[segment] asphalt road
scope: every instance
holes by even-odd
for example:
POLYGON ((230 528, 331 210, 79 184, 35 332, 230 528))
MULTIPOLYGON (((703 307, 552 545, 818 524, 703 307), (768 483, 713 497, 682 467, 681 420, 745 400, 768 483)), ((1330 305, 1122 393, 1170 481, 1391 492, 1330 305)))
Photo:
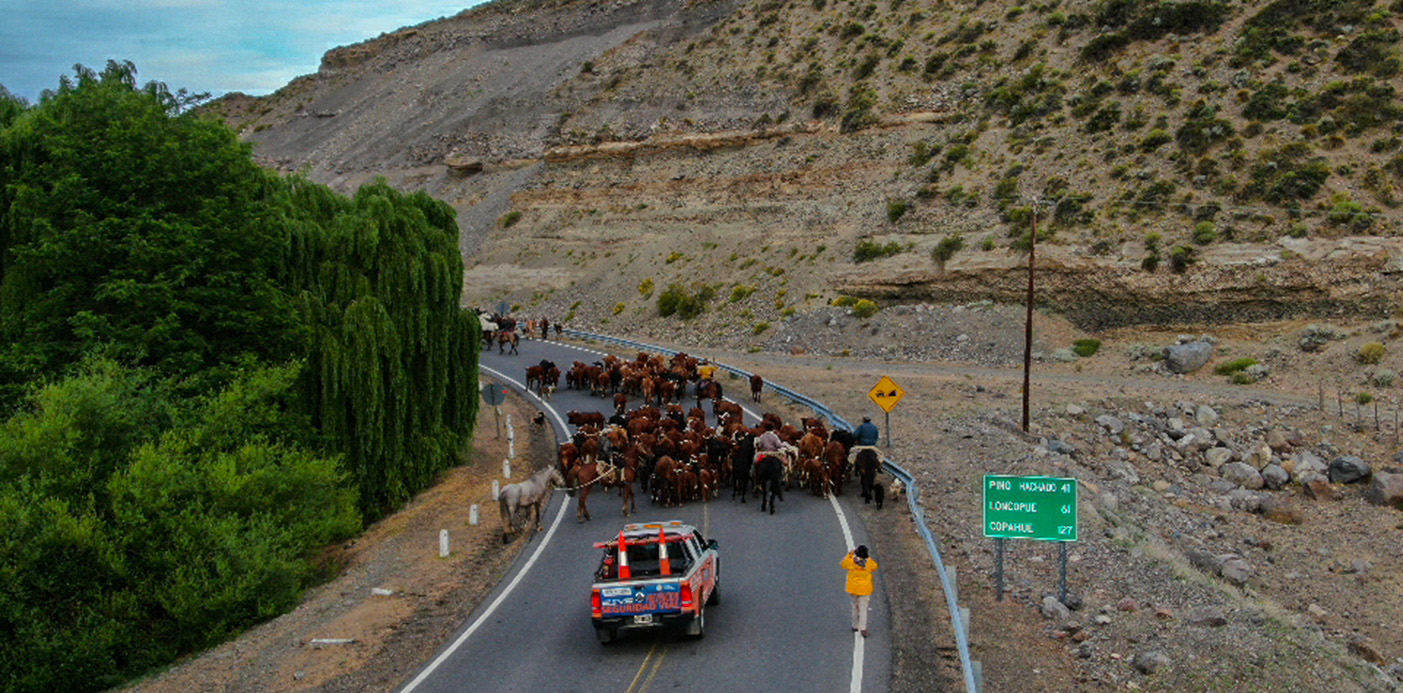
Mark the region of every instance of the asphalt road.
MULTIPOLYGON (((888 605, 880 570, 869 616, 870 637, 865 639, 850 631, 849 608, 840 561, 851 544, 868 543, 866 532, 847 503, 856 495, 850 488, 842 499, 820 499, 796 489, 786 494, 775 515, 760 513, 758 502, 731 502, 728 491, 709 503, 693 502, 682 508, 655 508, 640 492, 637 515, 624 520, 618 495, 590 494, 591 522, 575 523, 575 502, 557 491, 543 520, 544 532, 537 533, 504 578, 458 632, 401 690, 406 692, 493 691, 615 691, 631 693, 671 690, 886 691, 891 680, 888 605), (631 632, 607 647, 597 642, 589 617, 589 589, 599 553, 591 544, 614 536, 625 521, 675 520, 698 525, 706 537, 720 540, 720 603, 706 609, 704 639, 660 631, 631 632)), ((576 360, 591 362, 601 358, 597 353, 562 343, 524 340, 519 355, 498 355, 494 348, 482 356, 482 381, 507 382, 520 391, 527 366, 549 358, 564 371, 576 360)), ((547 403, 529 394, 530 401, 547 410, 559 437, 565 438, 565 413, 571 410, 612 411, 612 402, 563 388, 547 403)), ((486 508, 484 521, 497 523, 496 509, 486 508)), ((513 470, 515 481, 524 478, 526 470, 513 470)), ((755 406, 745 400, 749 421, 755 406)))

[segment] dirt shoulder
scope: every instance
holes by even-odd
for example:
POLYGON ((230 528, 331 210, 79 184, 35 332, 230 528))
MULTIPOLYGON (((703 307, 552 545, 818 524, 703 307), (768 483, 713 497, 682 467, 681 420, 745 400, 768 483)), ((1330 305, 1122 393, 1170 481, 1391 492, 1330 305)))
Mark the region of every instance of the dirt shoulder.
MULTIPOLYGON (((329 550, 326 560, 343 567, 336 578, 308 592, 298 609, 256 627, 234 639, 127 687, 128 692, 189 693, 200 691, 353 691, 392 690, 425 662, 460 627, 483 597, 498 583, 526 543, 519 538, 503 548, 496 506, 491 501, 491 480, 500 477, 500 463, 508 454, 505 432, 497 438, 491 410, 482 411, 471 462, 448 472, 441 481, 400 511, 374 525, 354 541, 329 550), (450 532, 451 555, 439 559, 439 530, 450 532), (472 504, 479 505, 479 524, 469 523, 472 504), (345 644, 313 644, 321 639, 353 641, 345 644)), ((511 413, 523 461, 553 459, 554 436, 527 424, 534 410, 513 394, 502 407, 503 419, 511 413)))

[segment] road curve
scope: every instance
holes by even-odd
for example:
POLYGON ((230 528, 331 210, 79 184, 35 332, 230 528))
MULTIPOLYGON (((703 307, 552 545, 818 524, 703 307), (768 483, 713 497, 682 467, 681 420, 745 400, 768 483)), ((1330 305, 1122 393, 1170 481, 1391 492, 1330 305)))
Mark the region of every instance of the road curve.
MULTIPOLYGON (((728 493, 709 503, 691 503, 682 508, 653 508, 645 497, 638 500, 638 513, 626 521, 679 520, 696 525, 721 544, 721 603, 706 609, 706 637, 697 640, 675 633, 632 633, 607 648, 596 641, 588 613, 588 592, 599 555, 591 543, 612 536, 624 522, 616 495, 590 494, 591 522, 575 523, 575 503, 557 491, 543 519, 544 532, 536 534, 513 566, 458 632, 399 690, 418 693, 460 691, 588 691, 741 690, 886 691, 891 677, 887 598, 879 577, 870 612, 870 638, 860 638, 849 629, 849 601, 843 591, 845 572, 837 565, 850 545, 872 542, 848 504, 854 492, 840 499, 818 499, 797 489, 787 494, 776 515, 761 514, 756 503, 731 502, 728 493)), ((498 355, 494 347, 482 355, 482 380, 506 382, 520 391, 526 367, 548 358, 565 370, 574 360, 591 362, 600 358, 598 352, 553 341, 524 340, 517 355, 498 355)), ((571 410, 608 410, 610 403, 573 390, 559 390, 549 403, 529 395, 533 403, 549 412, 558 437, 565 437, 564 413, 571 410)), ((497 523, 495 508, 485 508, 484 522, 497 523)), ((524 477, 526 469, 513 470, 516 481, 524 477)))

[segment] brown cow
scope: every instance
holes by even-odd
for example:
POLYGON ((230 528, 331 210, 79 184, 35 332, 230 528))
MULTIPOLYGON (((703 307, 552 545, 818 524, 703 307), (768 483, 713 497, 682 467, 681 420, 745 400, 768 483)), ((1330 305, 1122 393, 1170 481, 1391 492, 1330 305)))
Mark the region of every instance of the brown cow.
POLYGON ((757 403, 761 402, 761 395, 764 385, 764 378, 758 374, 752 374, 750 378, 750 387, 752 400, 757 403))
POLYGON ((805 458, 819 458, 823 452, 825 442, 823 438, 812 432, 803 435, 797 446, 801 455, 805 458))
POLYGON ((599 412, 582 412, 572 411, 567 412, 567 419, 568 423, 577 427, 577 428, 588 425, 592 425, 601 428, 605 425, 606 420, 603 414, 599 412))
POLYGON ((839 441, 830 441, 823 451, 822 458, 827 469, 827 476, 835 495, 841 495, 843 479, 846 475, 847 456, 845 449, 839 441))

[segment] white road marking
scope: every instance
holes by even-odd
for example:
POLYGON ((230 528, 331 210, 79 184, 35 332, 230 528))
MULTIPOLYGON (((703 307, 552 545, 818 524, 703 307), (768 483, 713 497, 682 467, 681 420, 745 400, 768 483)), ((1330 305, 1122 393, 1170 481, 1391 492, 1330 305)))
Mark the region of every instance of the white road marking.
MULTIPOLYGON (((507 586, 493 601, 481 615, 442 653, 437 657, 417 676, 402 689, 400 693, 409 693, 425 680, 465 642, 495 611, 510 594, 542 554, 561 522, 568 508, 568 501, 564 501, 550 527, 526 563, 507 586)), ((525 388, 521 383, 492 368, 480 364, 479 368, 492 374, 500 379, 509 381, 521 387, 542 407, 550 412, 560 425, 561 430, 568 431, 566 424, 556 409, 525 388)))
POLYGON ((568 501, 564 501, 549 529, 527 562, 507 586, 493 601, 481 615, 442 653, 431 662, 424 670, 402 689, 400 693, 409 693, 425 680, 465 642, 495 611, 505 600, 528 572, 541 555, 559 526, 568 509, 568 501))
MULTIPOLYGON (((865 648, 865 640, 860 633, 854 633, 853 656, 853 663, 849 689, 854 693, 861 691, 865 648)), ((836 514, 843 534, 845 546, 851 549, 855 546, 852 533, 844 513, 835 496, 830 494, 828 498, 836 514)))
MULTIPOLYGON (((853 664, 850 681, 850 692, 857 693, 861 691, 865 649, 865 640, 860 633, 854 633, 853 664)), ((834 496, 831 493, 828 497, 838 519, 843 534, 845 546, 850 548, 854 546, 852 533, 846 517, 834 496)), ((488 614, 484 614, 452 647, 432 663, 429 668, 401 692, 409 693, 415 685, 454 650, 479 624, 488 614)), ((522 572, 527 570, 553 534, 563 515, 567 504, 562 504, 561 510, 547 535, 522 572)), ((542 406, 550 410, 565 431, 569 430, 555 409, 528 390, 528 394, 535 398, 542 406)), ((609 354, 600 351, 557 341, 558 345, 604 356, 609 354)), ((741 409, 757 421, 763 418, 742 404, 741 409)), ((502 378, 512 380, 503 374, 486 366, 479 366, 502 378)), ((505 596, 505 591, 489 608, 489 614, 505 596)), ((508 592, 521 577, 520 573, 508 588, 508 592)), ((733 399, 725 398, 729 401, 737 402, 733 399)), ((519 385, 519 381, 511 380, 519 385)), ((651 675, 647 681, 651 683, 651 675)))

